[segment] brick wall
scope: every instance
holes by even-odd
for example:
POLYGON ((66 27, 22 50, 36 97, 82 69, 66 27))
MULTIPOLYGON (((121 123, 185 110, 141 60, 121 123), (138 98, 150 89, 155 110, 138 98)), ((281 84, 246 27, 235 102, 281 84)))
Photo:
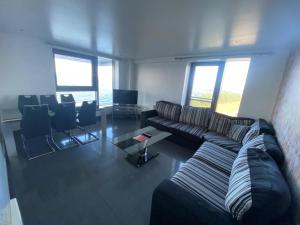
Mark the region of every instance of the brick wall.
MULTIPOLYGON (((272 118, 272 122, 276 131, 278 140, 279 140, 281 146, 285 153, 286 163, 286 170, 293 185, 294 193, 296 197, 299 197, 300 183, 300 48, 291 54, 285 73, 284 78, 281 85, 281 89, 278 96, 277 102, 275 106, 272 118)), ((295 208, 296 218, 297 224, 300 224, 300 215, 299 198, 295 200, 295 208)))

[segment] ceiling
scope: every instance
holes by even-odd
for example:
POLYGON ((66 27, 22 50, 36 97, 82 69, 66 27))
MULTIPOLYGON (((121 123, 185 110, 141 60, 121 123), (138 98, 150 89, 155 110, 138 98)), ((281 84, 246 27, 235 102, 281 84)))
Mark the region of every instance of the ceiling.
POLYGON ((285 47, 289 47, 300 40, 300 0, 165 0, 0 0, 0 32, 9 33, 19 33, 23 35, 35 37, 47 42, 67 47, 108 54, 121 57, 137 59, 192 54, 204 52, 218 51, 270 49, 285 47))

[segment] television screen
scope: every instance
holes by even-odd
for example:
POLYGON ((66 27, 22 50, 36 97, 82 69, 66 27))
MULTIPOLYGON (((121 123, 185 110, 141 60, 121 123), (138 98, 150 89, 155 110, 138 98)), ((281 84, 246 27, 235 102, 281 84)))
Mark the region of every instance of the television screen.
POLYGON ((139 91, 133 90, 126 90, 114 89, 113 92, 113 103, 116 104, 137 104, 138 92, 139 91))

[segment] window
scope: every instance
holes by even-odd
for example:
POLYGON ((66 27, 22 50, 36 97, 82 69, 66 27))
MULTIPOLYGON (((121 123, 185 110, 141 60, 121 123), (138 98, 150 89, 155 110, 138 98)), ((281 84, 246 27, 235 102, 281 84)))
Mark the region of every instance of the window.
POLYGON ((195 107, 202 107, 211 108, 212 106, 215 92, 215 88, 218 75, 220 68, 222 65, 221 64, 217 62, 218 63, 194 63, 192 67, 190 81, 190 91, 189 95, 188 104, 195 107))
POLYGON ((187 98, 187 104, 196 107, 204 107, 211 108, 216 111, 225 114, 232 116, 237 116, 238 114, 246 80, 251 59, 249 58, 244 58, 240 59, 229 59, 225 61, 205 62, 192 63, 191 68, 187 98))
POLYGON ((231 59, 227 60, 225 66, 223 74, 222 82, 220 91, 216 107, 216 111, 220 113, 226 114, 232 116, 237 116, 239 111, 241 101, 247 76, 250 63, 250 58, 244 59, 231 59))
POLYGON ((110 59, 104 58, 100 58, 99 56, 98 61, 98 86, 99 92, 98 90, 99 98, 99 106, 108 106, 112 105, 113 85, 113 75, 114 71, 113 70, 114 66, 113 65, 113 61, 110 59))
POLYGON ((97 57, 80 54, 61 50, 53 49, 54 57, 56 77, 56 92, 58 100, 60 101, 60 94, 72 94, 76 102, 76 106, 80 106, 83 101, 90 101, 97 100, 97 94, 98 90, 97 85, 97 78, 95 69, 94 69, 97 63, 97 57))
POLYGON ((57 49, 53 49, 56 75, 56 93, 58 101, 60 101, 60 94, 72 94, 75 100, 77 106, 81 106, 83 101, 91 101, 96 100, 98 105, 103 106, 107 106, 112 105, 112 97, 114 66, 117 61, 113 61, 112 59, 100 57, 85 55, 57 49))
POLYGON ((80 86, 89 87, 93 86, 92 77, 92 60, 90 59, 86 59, 57 54, 55 54, 56 77, 57 81, 57 86, 59 87, 63 87, 67 86, 69 87, 80 86))

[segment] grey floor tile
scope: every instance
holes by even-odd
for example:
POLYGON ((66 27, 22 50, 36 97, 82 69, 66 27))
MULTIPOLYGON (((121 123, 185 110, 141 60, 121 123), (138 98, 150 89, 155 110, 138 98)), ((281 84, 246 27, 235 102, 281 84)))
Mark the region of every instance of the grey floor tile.
POLYGON ((102 138, 99 124, 94 129, 100 137, 99 141, 75 148, 54 153, 29 162, 21 157, 10 157, 12 178, 15 194, 19 202, 25 225, 93 225, 97 224, 110 225, 148 225, 150 216, 151 200, 152 194, 155 188, 160 182, 174 174, 181 165, 185 161, 193 154, 191 151, 168 141, 162 141, 150 147, 149 151, 161 152, 159 156, 139 169, 125 161, 126 153, 115 146, 111 142, 111 138, 138 129, 138 121, 130 120, 119 120, 108 124, 107 138, 102 138))

